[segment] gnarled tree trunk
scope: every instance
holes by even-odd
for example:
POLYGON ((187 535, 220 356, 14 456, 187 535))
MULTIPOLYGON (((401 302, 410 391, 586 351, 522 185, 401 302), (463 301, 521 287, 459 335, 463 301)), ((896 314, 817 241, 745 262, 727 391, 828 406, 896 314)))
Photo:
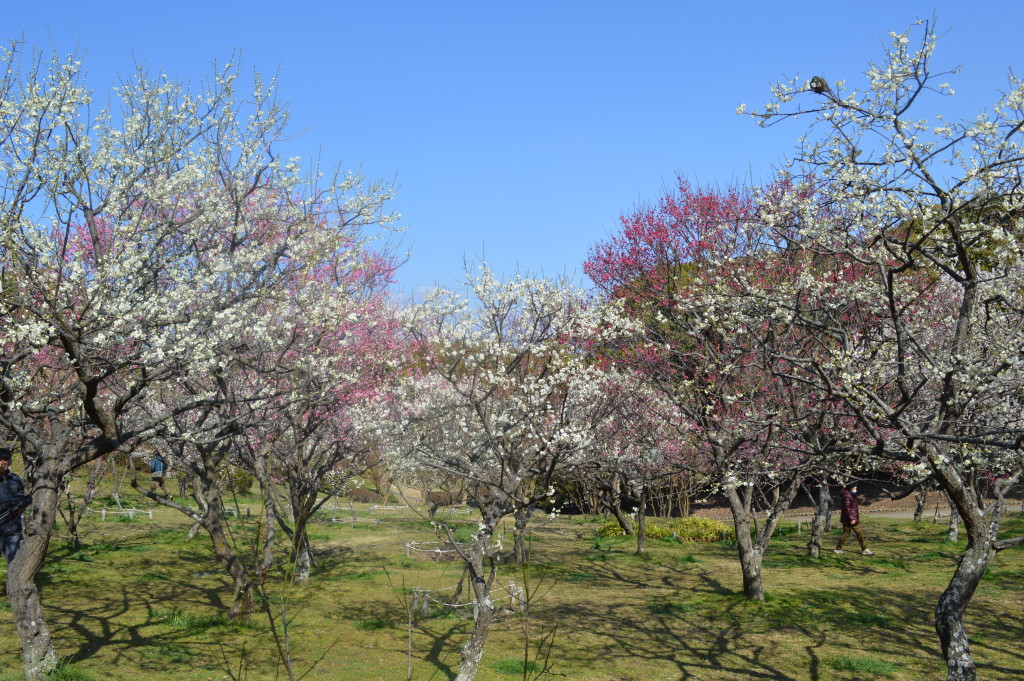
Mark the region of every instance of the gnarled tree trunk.
POLYGON ((759 493, 754 485, 727 489, 726 496, 733 515, 736 538, 743 579, 744 594, 748 599, 764 600, 761 566, 764 554, 769 544, 771 537, 784 513, 789 507, 802 481, 798 476, 779 486, 774 487, 759 496, 765 506, 765 520, 762 524, 757 523, 755 514, 752 510, 754 497, 759 493))
POLYGON ((57 491, 64 473, 43 459, 29 474, 27 489, 32 495, 32 504, 24 522, 24 538, 17 556, 7 568, 7 589, 16 629, 21 640, 26 681, 42 681, 56 668, 57 658, 50 631, 43 613, 39 592, 35 582, 35 577, 45 561, 50 537, 55 522, 58 500, 57 491))
MULTIPOLYGON (((970 651, 969 640, 963 624, 963 617, 970 600, 997 551, 997 546, 1008 542, 996 542, 1003 505, 1003 492, 999 491, 991 509, 991 516, 987 519, 982 499, 969 481, 964 479, 955 468, 933 463, 937 480, 950 501, 951 513, 958 513, 962 520, 967 537, 967 546, 947 587, 939 599, 935 609, 935 625, 943 655, 947 664, 947 681, 977 681, 976 666, 970 651)), ((932 461, 940 461, 945 452, 940 450, 932 461)))

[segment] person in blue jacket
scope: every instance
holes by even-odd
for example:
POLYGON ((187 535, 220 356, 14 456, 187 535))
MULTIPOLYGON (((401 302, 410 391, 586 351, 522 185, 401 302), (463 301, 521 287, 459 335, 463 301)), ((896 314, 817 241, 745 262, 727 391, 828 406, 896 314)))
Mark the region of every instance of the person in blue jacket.
POLYGON ((167 472, 167 463, 163 456, 158 453, 150 460, 151 486, 151 491, 156 493, 158 489, 162 491, 165 497, 169 495, 164 483, 167 472))
POLYGON ((8 564, 13 560, 21 546, 23 537, 21 512, 25 507, 27 500, 24 493, 24 485, 20 477, 10 470, 12 459, 12 451, 8 448, 0 446, 0 544, 8 564))

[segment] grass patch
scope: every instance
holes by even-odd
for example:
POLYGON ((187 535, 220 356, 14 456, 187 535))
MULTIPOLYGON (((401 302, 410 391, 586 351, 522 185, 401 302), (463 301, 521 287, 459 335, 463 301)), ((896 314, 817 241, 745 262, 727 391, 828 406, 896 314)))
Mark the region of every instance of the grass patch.
POLYGON ((899 558, 881 557, 876 556, 867 558, 867 562, 873 565, 881 567, 889 567, 900 570, 907 570, 907 563, 899 558))
POLYGON ((127 552, 132 552, 137 553, 149 551, 153 549, 153 545, 143 544, 131 544, 115 541, 102 541, 84 548, 79 553, 86 552, 94 556, 104 553, 127 552))
POLYGON ((860 626, 890 627, 896 622, 893 616, 864 612, 854 612, 844 615, 839 623, 860 626))
POLYGON ((444 620, 460 620, 464 618, 464 614, 457 609, 445 606, 443 606, 430 612, 429 617, 431 619, 444 620))
MULTIPOLYGON (((851 553, 845 560, 808 560, 804 537, 788 534, 774 538, 764 563, 765 603, 745 599, 735 549, 722 543, 647 542, 648 561, 632 558, 636 537, 595 537, 598 517, 562 517, 545 521, 544 540, 533 546, 529 565, 501 564, 491 597, 498 609, 485 652, 480 679, 522 679, 523 631, 505 590, 509 582, 529 588, 531 639, 558 626, 551 659, 557 661, 559 681, 704 677, 735 681, 749 678, 808 679, 808 650, 817 650, 820 678, 904 681, 945 677, 932 622, 935 600, 949 582, 958 548, 943 543, 944 527, 914 527, 908 519, 871 518, 870 539, 884 561, 851 553), (869 657, 898 663, 877 674, 869 657), (855 660, 832 668, 829 661, 842 654, 855 660), (510 673, 491 666, 508 662, 510 673)), ((227 619, 232 584, 212 553, 208 535, 187 539, 188 518, 163 511, 151 523, 121 524, 87 516, 81 529, 89 544, 81 553, 63 548, 68 534, 58 522, 48 568, 60 563, 72 569, 41 586, 49 626, 62 632, 61 651, 77 651, 77 665, 99 681, 202 681, 223 676, 225 658, 244 665, 247 679, 271 679, 278 667, 273 639, 259 599, 249 628, 227 619)), ((275 571, 267 582, 271 607, 279 615, 286 605, 293 655, 302 670, 319 660, 311 676, 340 681, 406 677, 408 636, 405 608, 414 588, 436 590, 439 600, 452 595, 463 565, 406 559, 402 546, 409 541, 438 541, 428 523, 415 519, 386 516, 376 528, 330 527, 331 541, 312 541, 317 560, 309 587, 293 586, 275 571)), ((1001 552, 971 602, 966 623, 976 659, 987 681, 1017 681, 1019 632, 1012 624, 1024 619, 1024 603, 1015 597, 1024 578, 1024 550, 1001 552)), ((414 620, 413 678, 451 677, 471 625, 471 609, 431 605, 429 615, 414 620)), ((0 649, 0 681, 20 679, 20 648, 0 649)), ((282 540, 274 560, 287 565, 289 545, 282 540)), ((840 533, 836 527, 823 542, 829 550, 840 533)), ((472 515, 453 524, 473 531, 472 515)), ((248 524, 237 533, 248 541, 252 528, 248 524)), ((460 602, 470 598, 465 583, 460 602)))
POLYGON ((66 658, 59 660, 56 668, 47 676, 48 681, 93 681, 93 677, 66 658))
POLYGON ((507 675, 516 675, 521 677, 526 673, 534 674, 542 671, 541 666, 534 661, 524 662, 524 660, 517 658, 506 658, 494 662, 489 665, 491 669, 507 675))
POLYGON ((390 621, 379 618, 372 618, 366 620, 356 621, 352 624, 355 628, 361 631, 377 631, 390 628, 392 624, 390 621))
POLYGON ((331 533, 324 531, 307 531, 307 536, 310 541, 320 542, 321 541, 328 541, 332 539, 331 533))
POLYGON ((649 612, 653 615, 665 617, 679 617, 694 610, 692 605, 678 601, 671 600, 661 601, 652 603, 648 608, 649 612))
POLYGON ((584 571, 577 571, 565 575, 564 581, 571 583, 583 583, 590 582, 598 578, 594 575, 584 571))
POLYGON ((240 629, 248 627, 244 623, 238 622, 222 614, 212 615, 197 615, 185 612, 176 607, 166 611, 157 611, 153 612, 153 618, 160 621, 175 629, 190 632, 201 632, 212 628, 223 627, 231 629, 240 629))
POLYGON ((139 579, 143 581, 166 581, 171 580, 169 576, 165 574, 155 573, 148 572, 141 575, 139 579))
POLYGON ((898 665, 873 658, 863 657, 842 656, 829 660, 829 666, 838 671, 852 672, 861 675, 884 676, 888 677, 896 674, 900 669, 898 665))
POLYGON ((946 560, 954 559, 956 556, 952 551, 946 550, 936 550, 932 551, 926 551, 913 556, 914 560, 919 561, 946 560))
POLYGON ((154 646, 144 647, 140 652, 143 657, 155 661, 176 664, 187 663, 196 655, 180 644, 167 642, 154 646))

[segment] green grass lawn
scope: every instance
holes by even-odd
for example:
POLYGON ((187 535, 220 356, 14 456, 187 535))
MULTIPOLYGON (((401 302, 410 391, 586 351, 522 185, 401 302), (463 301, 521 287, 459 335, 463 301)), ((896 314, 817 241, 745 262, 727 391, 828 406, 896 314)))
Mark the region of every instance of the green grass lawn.
MULTIPOLYGON (((932 623, 932 610, 955 565, 959 549, 944 542, 946 526, 872 517, 864 528, 876 556, 825 554, 819 561, 806 557, 806 536, 787 523, 763 562, 767 601, 750 603, 742 597, 739 568, 733 543, 683 544, 668 540, 647 540, 647 554, 635 557, 631 538, 596 538, 597 520, 565 517, 533 531, 528 569, 504 568, 499 582, 530 586, 532 597, 528 624, 533 643, 557 625, 550 660, 557 679, 627 681, 694 679, 871 679, 920 680, 946 677, 932 623)), ((156 508, 153 519, 107 523, 90 516, 82 532, 86 548, 71 553, 59 528, 38 583, 59 651, 68 662, 60 678, 86 680, 278 679, 275 650, 265 615, 258 611, 249 626, 238 625, 224 617, 231 600, 230 583, 213 559, 207 536, 186 539, 187 522, 171 510, 156 508)), ((453 588, 462 573, 458 563, 422 561, 405 556, 406 542, 434 540, 428 524, 409 515, 386 514, 378 525, 316 523, 312 533, 318 562, 313 583, 305 588, 288 587, 280 575, 271 584, 271 603, 292 615, 293 657, 297 672, 316 666, 307 679, 405 679, 409 639, 407 608, 415 590, 453 588)), ((1002 552, 977 591, 966 619, 981 679, 1018 679, 1024 666, 1024 548, 1002 552)), ((412 678, 419 680, 452 678, 471 623, 464 609, 434 607, 412 625, 412 678)), ((483 681, 513 680, 542 667, 532 660, 524 663, 524 623, 515 608, 507 608, 492 630, 479 677, 483 681)), ((0 654, 0 680, 20 679, 20 658, 6 597, 0 603, 9 643, 0 654)), ((1024 533, 1024 520, 1011 514, 1005 534, 1024 533)), ((250 532, 251 524, 235 521, 238 533, 250 532)), ((459 515, 466 527, 475 526, 471 515, 459 515)))

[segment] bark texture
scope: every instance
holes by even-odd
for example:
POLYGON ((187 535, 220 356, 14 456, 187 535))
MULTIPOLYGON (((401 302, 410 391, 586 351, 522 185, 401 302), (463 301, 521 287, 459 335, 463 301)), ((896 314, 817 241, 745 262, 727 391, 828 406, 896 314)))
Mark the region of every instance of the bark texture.
POLYGON ((54 475, 55 470, 37 469, 31 486, 35 488, 32 494, 33 502, 24 525, 24 540, 14 561, 8 566, 7 579, 7 589, 16 629, 21 640, 26 681, 43 681, 57 666, 57 657, 50 630, 45 619, 35 578, 45 560, 50 538, 54 524, 58 500, 57 491, 61 476, 54 475))

